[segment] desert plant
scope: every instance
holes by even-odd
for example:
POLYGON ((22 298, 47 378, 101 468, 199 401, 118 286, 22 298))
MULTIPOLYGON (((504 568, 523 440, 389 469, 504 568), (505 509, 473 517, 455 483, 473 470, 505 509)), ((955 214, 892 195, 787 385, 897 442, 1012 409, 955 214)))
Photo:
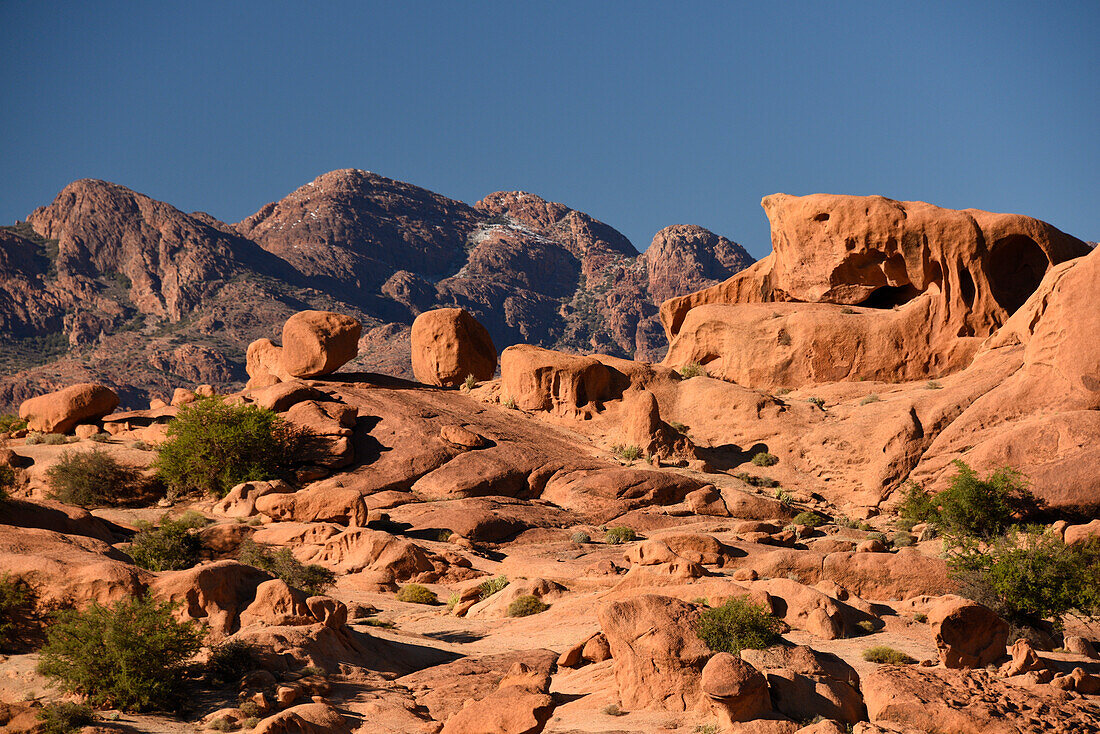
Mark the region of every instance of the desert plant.
POLYGON ((732 598, 720 606, 707 609, 701 612, 695 631, 699 638, 714 652, 728 652, 736 655, 743 649, 762 649, 778 643, 783 626, 780 620, 746 597, 732 598))
POLYGON ((572 534, 571 538, 571 542, 579 544, 585 544, 591 542, 591 536, 587 533, 583 531, 577 531, 572 534))
POLYGON ((841 313, 846 315, 857 314, 858 312, 854 309, 850 307, 845 307, 841 309, 841 313))
POLYGON ((38 734, 71 734, 95 722, 95 715, 93 710, 89 705, 70 702, 55 702, 45 706, 36 714, 39 721, 37 729, 38 734))
POLYGON ((935 522, 938 518, 938 509, 931 495, 914 482, 909 482, 904 491, 903 499, 896 508, 900 519, 899 527, 905 530, 911 529, 914 524, 925 522, 935 522))
POLYGON ((463 383, 463 388, 468 391, 474 389, 477 385, 477 380, 473 374, 468 374, 465 379, 463 383))
POLYGON ((142 440, 136 440, 130 443, 130 447, 137 450, 148 451, 152 448, 148 443, 142 440))
POLYGON ((0 649, 6 649, 16 635, 21 625, 25 624, 33 610, 35 599, 34 591, 24 579, 5 572, 0 575, 0 649))
POLYGON ((28 426, 26 421, 13 414, 0 414, 0 433, 14 432, 25 429, 28 426))
POLYGON ((65 691, 84 695, 93 706, 108 705, 127 710, 144 710, 172 705, 182 689, 181 680, 184 663, 195 655, 201 647, 203 633, 194 622, 179 622, 173 615, 173 605, 146 597, 133 597, 107 607, 95 602, 83 611, 69 610, 61 612, 47 632, 47 641, 42 649, 38 667, 40 673, 52 679, 65 691))
POLYGON ((692 362, 679 369, 680 374, 683 379, 690 379, 699 376, 705 376, 707 373, 704 367, 698 362, 692 362))
POLYGON ((437 532, 436 540, 439 542, 449 542, 453 534, 453 531, 446 529, 442 529, 437 532))
POLYGON ((450 594, 446 603, 446 607, 449 611, 453 609, 461 600, 461 596, 458 592, 454 592, 450 594))
POLYGON ((620 705, 612 703, 605 706, 601 709, 601 713, 608 716, 616 717, 625 715, 625 712, 621 710, 620 705))
POLYGON ((47 470, 46 477, 50 490, 50 496, 63 502, 87 507, 132 500, 140 489, 141 477, 137 470, 120 462, 100 447, 84 451, 65 451, 57 462, 47 470))
POLYGON ((419 584, 406 584, 400 588, 396 595, 396 599, 402 602, 433 605, 438 603, 437 595, 434 592, 419 584))
POLYGON ((868 619, 864 619, 856 623, 856 626, 865 634, 872 634, 875 630, 875 626, 873 621, 868 619))
POLYGON ((109 442, 110 438, 110 434, 103 432, 99 432, 94 434, 89 437, 89 441, 90 440, 97 443, 105 443, 109 442))
POLYGON ((317 564, 304 565, 293 556, 289 548, 283 548, 274 552, 267 546, 245 538, 240 545, 238 551, 238 561, 261 569, 284 581, 291 587, 300 589, 311 595, 320 595, 335 582, 335 573, 317 564))
POLYGON ((672 429, 681 434, 686 436, 689 432, 689 428, 684 424, 680 422, 674 421, 670 421, 668 424, 672 429))
POLYGON ((516 403, 513 397, 509 397, 501 401, 502 406, 509 409, 516 409, 516 403))
POLYGON ((609 544, 620 544, 633 541, 637 539, 637 534, 633 529, 625 526, 612 527, 607 529, 605 537, 605 541, 609 544))
POLYGON ((1035 527, 1025 529, 1013 528, 1004 536, 988 544, 967 538, 952 553, 948 561, 952 576, 959 586, 960 593, 992 608, 1009 621, 1034 626, 1049 618, 1060 629, 1064 616, 1074 609, 1088 615, 1100 608, 1100 539, 1067 546, 1058 536, 1041 528, 1035 527))
POLYGON ((879 664, 902 665, 915 664, 916 660, 903 652, 887 646, 874 646, 863 651, 862 656, 865 661, 879 664))
POLYGON ((256 728, 260 721, 260 718, 257 716, 249 716, 249 717, 241 721, 240 724, 242 730, 251 730, 256 728))
POLYGON ((1020 473, 1007 467, 996 470, 983 479, 962 460, 955 460, 956 473, 951 479, 950 486, 935 496, 933 500, 938 509, 936 514, 937 520, 946 532, 955 535, 968 535, 985 538, 1001 535, 1011 523, 1015 515, 1024 515, 1036 509, 1038 504, 1020 473))
POLYGON ((202 544, 200 537, 194 531, 206 524, 205 518, 197 513, 189 513, 174 520, 169 518, 167 514, 162 517, 158 526, 143 522, 138 523, 139 531, 134 537, 128 554, 138 566, 154 571, 179 570, 189 568, 198 563, 202 544))
POLYGON ((775 497, 782 505, 791 505, 793 502, 793 497, 789 491, 782 489, 777 489, 775 493, 775 497))
POLYGON ((526 594, 518 597, 511 602, 507 609, 507 616, 512 617, 525 617, 545 611, 549 606, 536 596, 530 594, 526 594))
POLYGON ((913 618, 915 622, 922 623, 927 623, 928 619, 927 614, 919 612, 915 614, 913 618))
POLYGON ((896 548, 903 548, 913 546, 915 541, 912 536, 907 532, 896 532, 891 539, 892 545, 896 548))
POLYGON ((221 732, 228 732, 233 730, 234 724, 230 718, 226 716, 222 716, 214 719, 208 725, 210 729, 221 732))
POLYGON ((55 433, 47 433, 42 435, 41 439, 41 443, 45 445, 49 445, 53 446, 58 445, 63 445, 77 441, 76 437, 71 437, 55 433))
POLYGON ((612 447, 612 453, 619 458, 628 461, 634 461, 642 457, 642 449, 635 445, 623 445, 617 444, 612 447))
POLYGON ((509 581, 505 576, 501 575, 483 582, 478 587, 480 600, 485 600, 508 586, 509 581))
POLYGON ((252 404, 231 405, 216 397, 209 397, 181 407, 177 416, 168 424, 167 439, 157 447, 156 467, 158 474, 174 493, 209 492, 222 497, 235 485, 245 481, 293 478, 291 470, 298 456, 307 449, 312 439, 309 433, 288 423, 271 411, 252 404))
POLYGON ((811 397, 806 401, 808 402, 824 411, 825 409, 825 402, 823 398, 817 397, 811 397))
POLYGON ((814 528, 821 526, 825 523, 825 519, 816 513, 811 511, 806 511, 798 514, 792 520, 793 524, 814 528))
POLYGON ((927 380, 925 387, 926 389, 933 390, 942 389, 942 385, 938 381, 934 380, 927 380))
POLYGON ((866 396, 860 401, 860 405, 865 405, 878 402, 881 402, 881 398, 876 394, 873 393, 866 396))
POLYGON ((9 490, 15 485, 15 473, 13 468, 6 464, 0 464, 0 502, 9 499, 9 490))
POLYGON ((222 686, 237 682, 246 674, 259 667, 259 658, 256 649, 250 644, 244 641, 231 639, 212 646, 205 669, 205 678, 214 685, 222 686))
POLYGON ((739 472, 734 476, 738 479, 752 486, 767 488, 773 488, 778 487, 780 483, 775 479, 765 476, 755 475, 745 472, 739 472))
POLYGON ((25 438, 25 444, 29 446, 41 444, 43 441, 44 434, 36 431, 29 431, 25 438))
POLYGON ((766 451, 756 453, 752 458, 751 461, 753 465, 761 467, 768 467, 777 464, 779 461, 778 457, 766 451))

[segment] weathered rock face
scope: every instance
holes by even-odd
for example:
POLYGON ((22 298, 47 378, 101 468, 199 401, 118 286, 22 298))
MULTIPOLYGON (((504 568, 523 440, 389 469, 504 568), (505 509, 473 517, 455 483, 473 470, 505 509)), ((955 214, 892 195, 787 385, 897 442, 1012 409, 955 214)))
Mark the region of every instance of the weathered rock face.
POLYGON ((751 721, 770 713, 772 709, 767 680, 763 674, 744 660, 729 653, 719 653, 712 656, 703 668, 701 676, 701 688, 724 728, 732 728, 732 722, 751 721))
POLYGON ((818 715, 851 725, 866 718, 866 711, 860 689, 859 677, 853 667, 836 655, 817 651, 805 644, 796 647, 776 646, 762 650, 743 650, 741 657, 766 675, 772 703, 778 711, 796 720, 803 720, 818 715))
POLYGON ((672 298, 707 288, 752 265, 754 260, 740 245, 696 225, 673 225, 658 232, 641 258, 645 262, 648 279, 648 290, 658 304, 672 298))
POLYGON ((596 409, 593 404, 609 398, 610 374, 606 366, 595 358, 552 351, 529 345, 515 345, 504 350, 501 356, 502 398, 514 400, 515 407, 525 410, 545 410, 572 417, 596 409))
POLYGON ((411 335, 413 373, 417 380, 426 384, 445 386, 458 386, 471 374, 478 381, 491 380, 496 371, 497 352, 488 331, 464 309, 448 308, 428 311, 419 315, 413 323, 411 335))
POLYGON ((941 662, 946 668, 977 668, 986 666, 1005 656, 1008 625, 991 610, 975 602, 955 596, 946 596, 931 608, 928 617, 935 634, 941 662))
POLYGON ((110 389, 101 385, 83 383, 68 387, 59 391, 24 401, 19 408, 19 416, 27 421, 29 430, 57 433, 68 433, 79 423, 97 420, 111 413, 119 404, 118 395, 110 389))
POLYGON ((920 202, 899 202, 883 198, 821 195, 796 197, 776 193, 762 201, 772 225, 773 254, 718 286, 663 303, 662 320, 671 342, 666 364, 679 366, 693 361, 707 365, 713 375, 754 387, 789 386, 847 378, 918 378, 955 372, 967 365, 980 344, 1026 301, 1051 266, 1090 252, 1087 245, 1043 222, 1023 216, 943 209, 920 202), (755 373, 748 369, 749 360, 729 360, 731 344, 766 344, 776 354, 755 373), (732 310, 728 306, 776 302, 807 304, 776 309, 785 322, 762 325, 770 309, 732 310), (819 375, 824 355, 841 362, 819 375), (852 317, 838 307, 862 306, 852 317))
POLYGON ((624 601, 611 602, 600 607, 597 612, 601 628, 607 639, 615 665, 615 676, 622 705, 627 709, 662 709, 678 711, 692 710, 702 702, 701 676, 703 668, 712 654, 693 632, 699 613, 696 607, 680 600, 656 595, 643 595, 624 601))

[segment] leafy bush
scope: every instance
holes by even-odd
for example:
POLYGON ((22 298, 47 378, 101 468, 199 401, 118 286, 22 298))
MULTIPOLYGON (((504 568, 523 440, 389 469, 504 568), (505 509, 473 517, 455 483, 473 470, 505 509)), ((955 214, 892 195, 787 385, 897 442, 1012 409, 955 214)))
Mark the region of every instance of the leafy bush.
POLYGON ((273 552, 270 547, 256 542, 250 539, 246 539, 239 545, 237 561, 261 569, 284 581, 287 585, 301 590, 311 595, 320 595, 335 582, 335 573, 321 566, 314 564, 304 565, 293 556, 289 548, 283 548, 273 552))
POLYGON ((931 495, 920 487, 914 482, 909 482, 904 492, 902 501, 896 508, 901 521, 900 526, 907 530, 917 523, 934 522, 939 519, 938 508, 931 495))
POLYGON ((60 613, 55 624, 49 628, 38 666, 39 673, 55 680, 64 691, 85 695, 92 705, 117 707, 126 710, 143 710, 171 706, 182 689, 183 664, 200 650, 203 634, 194 622, 179 622, 172 616, 173 604, 135 597, 106 606, 95 603, 83 611, 66 610, 60 613))
POLYGON ((785 489, 777 489, 775 493, 775 497, 782 505, 791 505, 793 502, 793 495, 785 489))
POLYGON ((216 685, 221 686, 237 682, 246 674, 260 667, 256 649, 248 643, 241 640, 228 640, 212 647, 206 666, 205 676, 208 681, 216 685))
POLYGON ((637 534, 633 529, 625 526, 607 528, 605 539, 608 544, 620 544, 633 541, 637 539, 637 534))
POLYGON ((401 587, 395 596, 397 600, 403 602, 434 605, 438 603, 437 595, 434 592, 419 584, 408 584, 401 587))
POLYGON ((12 641, 21 625, 25 623, 33 610, 35 599, 34 591, 24 579, 3 572, 0 576, 0 649, 5 649, 12 641))
POLYGON ((541 613, 550 607, 536 596, 528 594, 518 597, 509 604, 507 611, 507 616, 512 617, 523 617, 541 613))
POLYGON ((746 596, 729 600, 721 606, 704 610, 700 615, 696 628, 697 636, 714 652, 728 652, 736 655, 743 649, 762 649, 778 643, 783 626, 780 620, 770 614, 762 607, 752 602, 746 596))
POLYGON ((69 702, 59 702, 46 705, 38 712, 37 717, 40 722, 37 729, 38 734, 71 734, 95 722, 95 713, 88 705, 69 702))
POLYGON ((189 568, 199 563, 202 544, 200 537, 192 531, 202 527, 206 524, 205 518, 197 513, 188 513, 175 520, 169 518, 167 514, 162 517, 158 526, 143 522, 138 523, 139 531, 134 537, 128 553, 136 565, 154 571, 179 570, 189 568))
POLYGON ((1067 545, 1055 535, 1040 528, 1013 529, 1009 533, 987 545, 966 538, 949 559, 949 566, 962 594, 992 608, 1009 621, 1033 626, 1048 618, 1059 628, 1064 616, 1074 609, 1089 615, 1100 608, 1100 540, 1067 545))
POLYGON ((751 461, 754 466, 765 467, 776 465, 779 461, 778 457, 768 452, 759 452, 753 456, 751 461))
POLYGON ((571 539, 573 543, 582 544, 591 543, 591 536, 587 533, 583 531, 577 531, 572 534, 571 539))
POLYGON ((735 477, 749 485, 757 487, 770 488, 778 487, 781 484, 776 480, 770 477, 754 475, 746 472, 738 472, 735 477))
POLYGON ((168 424, 167 439, 157 447, 156 467, 159 475, 176 494, 197 491, 223 496, 235 485, 247 481, 293 478, 291 470, 299 454, 307 448, 312 437, 306 432, 287 423, 273 412, 255 405, 231 405, 214 396, 181 407, 177 416, 168 424))
POLYGON ((964 461, 956 460, 957 473, 952 477, 950 486, 935 496, 934 501, 937 506, 937 520, 948 533, 989 538, 1002 534, 1011 523, 1015 514, 1025 515, 1037 507, 1037 501, 1028 489, 1026 481, 1020 473, 1007 467, 996 470, 982 480, 964 461))
POLYGON ((14 432, 27 428, 27 422, 16 415, 12 414, 0 414, 0 433, 14 432))
POLYGON ((691 362, 680 369, 680 374, 683 379, 689 379, 700 376, 706 376, 708 371, 698 362, 691 362))
POLYGON ((642 449, 635 445, 621 445, 617 444, 612 447, 612 453, 616 456, 627 461, 634 461, 642 457, 642 449))
POLYGON ((478 588, 480 600, 485 600, 508 586, 509 582, 505 576, 501 575, 493 578, 481 583, 478 588))
POLYGON ((65 451, 56 463, 47 470, 46 477, 51 496, 63 502, 88 507, 133 500, 140 488, 141 476, 137 470, 120 462, 100 447, 85 451, 65 451))
POLYGON ((881 664, 900 665, 905 665, 917 663, 915 659, 904 653, 888 646, 874 646, 863 651, 862 656, 865 661, 881 664))
POLYGON ((825 523, 825 519, 814 512, 807 511, 798 514, 792 519, 793 524, 805 526, 813 528, 819 527, 825 523))
POLYGON ((468 391, 474 389, 477 385, 477 380, 473 374, 468 374, 463 383, 463 387, 468 391))

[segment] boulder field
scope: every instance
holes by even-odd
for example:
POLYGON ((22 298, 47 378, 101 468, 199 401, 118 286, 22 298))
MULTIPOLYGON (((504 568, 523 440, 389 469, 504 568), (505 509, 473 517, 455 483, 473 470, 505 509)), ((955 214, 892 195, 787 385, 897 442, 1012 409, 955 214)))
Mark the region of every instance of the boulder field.
MULTIPOLYGON (((1100 255, 1038 220, 872 197, 778 196, 765 198, 776 251, 728 281, 661 307, 672 345, 664 365, 513 344, 498 354, 487 329, 462 308, 426 310, 409 335, 418 382, 339 369, 355 360, 360 323, 338 313, 307 311, 286 321, 280 347, 265 339, 249 348, 249 387, 220 399, 269 409, 315 438, 287 479, 243 482, 222 497, 184 496, 145 506, 77 508, 49 499, 48 471, 65 452, 97 448, 151 476, 156 445, 181 407, 214 392, 209 386, 178 392, 171 402, 111 414, 118 401, 81 398, 101 388, 84 384, 29 401, 30 430, 71 434, 66 445, 29 439, 26 428, 4 434, 0 458, 17 478, 0 510, 0 571, 26 580, 37 592, 41 612, 146 593, 176 603, 176 615, 205 625, 210 641, 241 640, 261 651, 256 668, 215 696, 199 695, 185 717, 123 715, 136 730, 182 732, 204 727, 273 732, 572 734, 583 732, 720 732, 724 734, 916 734, 920 732, 1100 732, 1100 622, 1069 618, 1061 641, 1023 638, 991 609, 962 596, 943 559, 943 540, 921 525, 898 531, 894 509, 906 481, 940 489, 960 457, 981 473, 1007 464, 1022 471, 1051 511, 1068 517, 1052 527, 1069 544, 1100 535, 1086 517, 1099 504, 1100 322, 1095 307, 1100 255), (192 568, 154 572, 134 565, 129 544, 140 522, 199 512, 203 559, 192 568), (761 648, 718 653, 706 643, 705 619, 728 600, 747 600, 775 617, 776 642, 761 648), (246 539, 334 573, 332 588, 311 595, 240 559, 246 539), (913 662, 874 663, 863 654, 878 645, 894 648, 913 662), (411 583, 432 593, 415 602, 411 583)), ((0 722, 27 720, 27 693, 47 691, 29 645, 0 660, 0 722)), ((509 196, 478 204, 482 211, 508 210, 564 237, 583 222, 538 200, 509 196)))

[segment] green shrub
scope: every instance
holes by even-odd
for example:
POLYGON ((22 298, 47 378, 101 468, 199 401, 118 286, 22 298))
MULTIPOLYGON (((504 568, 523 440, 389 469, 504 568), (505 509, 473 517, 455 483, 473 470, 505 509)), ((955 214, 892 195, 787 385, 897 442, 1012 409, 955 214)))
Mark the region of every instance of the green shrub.
POLYGON ((205 670, 205 678, 214 685, 221 686, 235 683, 240 680, 243 676, 259 667, 259 657, 256 649, 250 644, 241 640, 231 640, 212 646, 205 670))
POLYGON ((863 651, 862 656, 865 661, 881 664, 900 665, 905 665, 917 663, 915 659, 904 653, 888 646, 874 646, 863 651))
POLYGON ((874 403, 881 402, 881 398, 876 394, 873 393, 866 396, 860 401, 860 405, 865 405, 874 403))
POLYGON ((642 450, 637 445, 621 445, 617 444, 612 447, 612 453, 616 456, 627 461, 634 461, 642 457, 642 450))
POLYGON ((77 439, 73 437, 66 436, 62 434, 52 433, 46 433, 41 436, 41 443, 45 445, 52 445, 50 446, 63 445, 75 442, 77 439))
POLYGON ((952 576, 959 585, 960 593, 992 608, 1009 621, 1033 626, 1046 619, 1052 619, 1056 627, 1060 627, 1066 614, 1073 610, 1092 615, 1100 606, 1100 540, 1067 545, 1055 535, 1040 528, 1019 529, 1014 527, 1009 533, 987 545, 967 538, 948 560, 952 576))
POLYGON ((453 592, 448 598, 446 603, 446 607, 449 611, 453 609, 461 600, 461 596, 458 592, 453 592))
POLYGON ((891 540, 894 547, 899 548, 911 547, 915 542, 912 536, 906 532, 899 532, 894 534, 891 540))
POLYGON ((200 650, 203 634, 194 622, 181 623, 174 618, 172 604, 145 597, 120 600, 110 607, 94 603, 84 611, 64 610, 47 632, 47 641, 41 652, 38 669, 41 674, 53 679, 64 691, 84 695, 92 705, 117 707, 126 710, 143 710, 171 706, 181 692, 184 663, 200 650))
POLYGON ((173 521, 166 513, 161 519, 158 527, 145 522, 138 522, 139 531, 134 537, 128 553, 136 565, 154 571, 179 570, 192 567, 199 562, 202 545, 200 537, 193 531, 205 525, 205 519, 197 513, 189 513, 173 521))
POLYGON ((463 382, 463 386, 465 390, 469 391, 473 389, 477 386, 477 380, 473 374, 468 374, 463 382))
POLYGON ((256 716, 251 716, 239 722, 242 730, 251 730, 256 728, 260 722, 260 718, 256 716))
POLYGON ((502 406, 509 409, 516 409, 516 404, 514 398, 508 397, 510 398, 505 399, 501 401, 502 406))
POLYGON ((0 433, 14 432, 25 429, 28 426, 26 421, 13 414, 0 414, 0 433))
POLYGON ((591 536, 587 533, 583 531, 577 531, 572 534, 571 539, 573 543, 582 544, 591 543, 591 536))
POLYGON ((781 484, 776 480, 770 477, 754 475, 746 472, 740 472, 734 475, 738 479, 752 486, 766 488, 772 488, 777 487, 781 484))
POLYGON ((902 522, 901 527, 907 530, 917 523, 936 522, 939 518, 938 508, 931 495, 920 487, 914 482, 909 482, 904 492, 902 501, 897 507, 897 511, 902 522))
POLYGON ((9 499, 9 490, 14 487, 15 481, 15 473, 13 468, 6 464, 0 464, 0 502, 9 499))
POLYGON ((109 442, 110 438, 110 434, 103 432, 99 432, 94 434, 89 437, 89 441, 90 440, 97 443, 105 443, 109 442))
POLYGON ((914 614, 914 621, 921 623, 927 623, 928 619, 927 614, 918 612, 918 613, 914 614))
POLYGON ((706 369, 698 362, 692 362, 679 369, 682 379, 690 379, 695 377, 708 375, 706 369))
POLYGON ((956 472, 949 487, 936 495, 934 501, 938 508, 938 521, 946 532, 956 535, 967 535, 985 538, 995 537, 1003 533, 1013 520, 1014 515, 1024 515, 1035 510, 1038 504, 1020 473, 1007 467, 996 470, 982 480, 964 461, 955 460, 956 472))
POLYGON ((805 526, 813 528, 819 527, 825 523, 825 519, 814 512, 807 511, 798 514, 792 519, 793 524, 805 526))
POLYGON ((20 628, 28 621, 28 617, 32 614, 35 602, 35 595, 33 590, 25 580, 5 572, 0 575, 0 649, 7 649, 11 642, 15 639, 20 628))
POLYGON ((291 470, 299 454, 306 450, 312 438, 308 433, 287 423, 273 412, 255 405, 231 405, 216 397, 209 397, 181 407, 177 416, 168 424, 167 439, 157 447, 156 467, 159 475, 175 493, 208 492, 222 497, 235 485, 247 481, 293 478, 291 470))
POLYGON ((508 586, 509 582, 505 576, 501 575, 493 578, 481 583, 478 588, 480 600, 485 600, 508 586))
POLYGON ((633 541, 637 539, 637 534, 633 529, 625 526, 619 526, 606 529, 605 541, 609 544, 620 544, 633 541))
POLYGON ((736 655, 743 649, 762 649, 778 643, 783 626, 781 622, 762 607, 752 602, 746 596, 729 600, 721 606, 707 609, 701 612, 696 628, 697 636, 714 652, 728 652, 736 655))
POLYGON ((523 617, 541 613, 550 607, 536 596, 528 594, 519 596, 510 603, 507 610, 507 616, 512 617, 523 617))
POLYGON ((787 490, 781 489, 777 489, 775 493, 775 497, 782 505, 791 505, 793 502, 793 496, 787 490))
POLYGON ((686 436, 689 432, 689 428, 684 424, 680 422, 674 421, 670 421, 668 424, 672 429, 681 434, 686 436))
POLYGON ((412 603, 433 605, 438 603, 437 595, 434 592, 419 584, 406 584, 400 588, 396 595, 397 601, 412 603))
POLYGON ((335 581, 335 573, 321 566, 314 564, 304 565, 293 556, 289 548, 284 547, 275 552, 268 546, 256 542, 250 539, 246 539, 239 545, 237 561, 261 569, 284 581, 287 585, 301 590, 313 596, 323 594, 335 581))
POLYGON ((136 497, 141 485, 141 476, 137 470, 120 462, 100 447, 84 451, 65 451, 57 462, 47 470, 46 475, 51 497, 66 503, 87 507, 130 501, 136 497))
POLYGON ((95 714, 90 706, 71 702, 58 702, 46 705, 36 714, 39 721, 37 730, 38 734, 71 734, 95 722, 95 714))
POLYGON ((772 466, 778 463, 779 460, 777 456, 767 452, 759 452, 753 456, 751 461, 754 466, 765 467, 772 466))
POLYGON ((41 444, 43 441, 44 434, 34 431, 27 432, 25 439, 25 444, 29 446, 41 444))
POLYGON ((825 409, 825 402, 823 398, 817 397, 811 397, 806 401, 812 404, 824 411, 825 409))

